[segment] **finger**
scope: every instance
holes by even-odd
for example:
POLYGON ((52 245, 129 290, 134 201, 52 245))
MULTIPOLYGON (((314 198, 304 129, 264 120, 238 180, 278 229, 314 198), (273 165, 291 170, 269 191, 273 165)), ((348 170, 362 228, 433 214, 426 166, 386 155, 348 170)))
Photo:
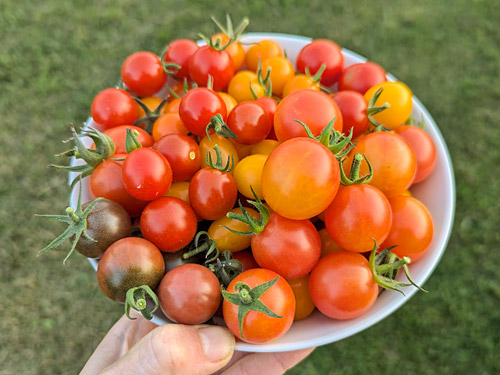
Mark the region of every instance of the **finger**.
POLYGON ((115 362, 125 354, 135 343, 152 330, 157 327, 157 325, 145 319, 139 314, 132 310, 131 314, 138 319, 131 320, 125 316, 118 320, 106 335, 87 362, 80 375, 94 375, 98 373, 103 369, 115 362))
POLYGON ((311 353, 315 348, 309 348, 301 350, 288 352, 268 353, 256 353, 245 356, 220 374, 223 375, 237 375, 241 374, 250 375, 260 375, 264 374, 269 375, 280 375, 285 373, 289 369, 293 367, 311 353))
POLYGON ((101 373, 105 375, 156 375, 211 374, 223 367, 228 363, 232 356, 235 344, 234 336, 225 328, 213 326, 187 326, 176 324, 167 324, 154 329, 134 346, 118 361, 101 373))

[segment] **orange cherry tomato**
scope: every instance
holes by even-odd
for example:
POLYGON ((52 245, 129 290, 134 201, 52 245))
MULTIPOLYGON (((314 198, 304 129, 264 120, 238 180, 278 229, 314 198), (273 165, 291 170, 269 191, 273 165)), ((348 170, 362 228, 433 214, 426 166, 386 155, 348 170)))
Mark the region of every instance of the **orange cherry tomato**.
MULTIPOLYGON (((201 167, 204 168, 208 166, 207 161, 207 153, 210 152, 213 161, 216 162, 216 153, 214 149, 215 144, 216 146, 217 144, 221 153, 223 163, 225 166, 229 156, 230 165, 234 159, 234 167, 238 164, 240 159, 236 150, 233 144, 226 138, 217 134, 210 134, 210 140, 207 136, 203 137, 199 144, 200 148, 201 158, 201 167)), ((235 168, 231 172, 232 174, 235 168)))
POLYGON ((262 71, 264 76, 269 68, 271 68, 270 79, 272 86, 272 92, 276 95, 281 96, 286 83, 295 76, 295 72, 294 67, 288 59, 280 56, 272 57, 262 61, 262 71))
POLYGON ((259 59, 262 63, 265 59, 272 57, 279 56, 283 56, 283 52, 280 46, 275 42, 271 40, 262 40, 250 47, 246 53, 245 58, 246 65, 248 69, 253 71, 257 71, 259 59))
POLYGON ((277 147, 278 147, 279 143, 278 141, 270 139, 266 139, 252 146, 250 150, 250 154, 259 154, 270 155, 271 152, 277 147))
POLYGON ((181 181, 183 182, 173 182, 170 188, 165 195, 166 196, 170 196, 178 198, 184 201, 189 204, 190 204, 189 197, 189 185, 190 183, 186 181, 181 181))
POLYGON ((163 109, 163 113, 179 113, 179 111, 180 103, 182 98, 174 98, 174 99, 166 104, 163 109))
POLYGON ((343 250, 332 238, 325 227, 322 229, 318 231, 320 237, 321 243, 321 257, 322 257, 334 252, 343 250))
POLYGON ((218 92, 219 95, 223 100, 226 106, 227 113, 228 115, 231 111, 238 103, 235 98, 230 95, 230 94, 223 92, 218 92))
POLYGON ((297 74, 287 81, 283 89, 282 97, 284 98, 291 93, 303 89, 309 89, 317 91, 320 91, 319 83, 314 81, 310 76, 303 74, 297 74))
POLYGON ((265 90, 259 82, 257 74, 254 72, 246 70, 239 72, 235 74, 229 83, 227 91, 238 103, 245 101, 251 101, 255 99, 252 89, 256 96, 260 98, 265 96, 265 90))
POLYGON ((168 113, 163 115, 155 121, 152 130, 152 135, 154 140, 157 141, 166 135, 178 133, 187 135, 188 131, 182 122, 178 113, 168 113))
POLYGON ((294 319, 294 321, 302 320, 308 316, 314 311, 315 307, 310 295, 309 290, 309 274, 300 278, 288 280, 287 281, 291 287, 295 296, 296 304, 294 319))

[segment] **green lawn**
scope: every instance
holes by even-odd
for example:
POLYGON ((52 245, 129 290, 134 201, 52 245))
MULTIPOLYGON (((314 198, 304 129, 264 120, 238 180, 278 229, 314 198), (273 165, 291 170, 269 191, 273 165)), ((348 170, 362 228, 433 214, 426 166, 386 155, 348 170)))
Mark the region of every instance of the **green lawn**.
POLYGON ((212 14, 220 18, 229 10, 236 21, 246 14, 251 20, 249 31, 279 32, 329 38, 343 46, 369 57, 408 84, 433 115, 440 127, 448 144, 454 164, 457 184, 457 208, 453 235, 441 263, 425 286, 431 293, 417 295, 402 308, 379 324, 351 338, 319 348, 290 374, 500 374, 500 251, 500 185, 498 181, 500 158, 500 32, 498 25, 500 2, 493 0, 420 1, 416 2, 391 1, 379 2, 365 0, 341 1, 243 0, 223 2, 164 1, 0 0, 0 254, 1 258, 0 285, 0 374, 73 374, 78 372, 111 325, 122 313, 122 307, 107 300, 98 289, 94 273, 84 257, 74 256, 65 267, 61 264, 63 249, 36 258, 37 251, 59 233, 61 226, 34 217, 33 213, 58 213, 65 208, 67 181, 65 174, 46 168, 65 147, 60 141, 69 137, 69 123, 79 125, 87 118, 92 97, 100 90, 116 84, 121 63, 127 55, 137 50, 160 51, 168 41, 181 37, 196 38, 196 32, 210 33, 215 30, 208 16, 212 14))

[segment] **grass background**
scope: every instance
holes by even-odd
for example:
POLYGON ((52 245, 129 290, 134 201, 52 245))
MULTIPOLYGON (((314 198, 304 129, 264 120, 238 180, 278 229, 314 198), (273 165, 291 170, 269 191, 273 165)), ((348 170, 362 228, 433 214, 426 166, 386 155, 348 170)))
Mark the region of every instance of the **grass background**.
POLYGON ((453 235, 441 263, 425 286, 432 294, 418 294, 401 309, 377 325, 351 338, 319 348, 289 374, 500 374, 500 251, 500 189, 498 181, 500 158, 500 31, 498 25, 500 2, 493 0, 417 1, 349 1, 294 0, 182 1, 82 0, 0 0, 0 311, 0 374, 73 374, 79 371, 106 332, 122 313, 122 307, 107 300, 98 289, 94 273, 82 256, 74 256, 66 267, 62 267, 63 250, 36 258, 36 252, 62 230, 57 224, 34 218, 33 214, 63 212, 67 190, 66 175, 46 168, 65 147, 59 141, 69 136, 69 123, 79 124, 87 118, 91 101, 97 92, 116 83, 121 63, 127 55, 137 50, 160 51, 168 41, 182 37, 196 38, 196 32, 211 33, 215 30, 208 16, 214 15, 221 19, 228 10, 236 21, 246 14, 251 20, 249 31, 279 32, 329 38, 377 62, 408 84, 433 115, 445 137, 454 163, 457 185, 457 208, 453 235))

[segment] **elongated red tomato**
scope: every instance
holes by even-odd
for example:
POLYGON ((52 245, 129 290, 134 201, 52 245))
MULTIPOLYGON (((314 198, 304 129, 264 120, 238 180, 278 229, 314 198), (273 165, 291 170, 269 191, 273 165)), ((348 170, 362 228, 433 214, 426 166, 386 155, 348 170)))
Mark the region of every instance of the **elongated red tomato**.
POLYGON ((274 211, 287 218, 298 220, 310 218, 319 214, 327 208, 334 199, 340 184, 340 172, 338 162, 330 151, 324 146, 315 140, 301 137, 289 140, 281 144, 269 155, 262 172, 262 189, 265 200, 274 211))

